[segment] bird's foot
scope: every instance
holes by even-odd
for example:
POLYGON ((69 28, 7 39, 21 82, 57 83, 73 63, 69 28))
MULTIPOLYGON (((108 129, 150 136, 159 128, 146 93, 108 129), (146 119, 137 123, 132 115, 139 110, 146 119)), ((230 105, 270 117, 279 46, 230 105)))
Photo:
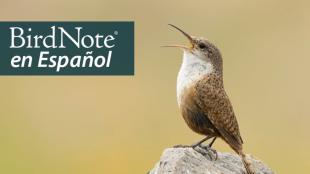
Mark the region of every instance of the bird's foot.
POLYGON ((208 156, 210 160, 216 161, 218 159, 218 155, 216 150, 211 148, 209 145, 205 146, 204 146, 200 144, 186 145, 180 145, 182 144, 173 146, 173 148, 192 148, 196 151, 204 156, 208 156))
POLYGON ((208 156, 210 160, 215 161, 218 159, 218 154, 216 150, 211 148, 210 146, 203 146, 199 145, 199 148, 196 148, 195 150, 200 153, 204 156, 208 156))

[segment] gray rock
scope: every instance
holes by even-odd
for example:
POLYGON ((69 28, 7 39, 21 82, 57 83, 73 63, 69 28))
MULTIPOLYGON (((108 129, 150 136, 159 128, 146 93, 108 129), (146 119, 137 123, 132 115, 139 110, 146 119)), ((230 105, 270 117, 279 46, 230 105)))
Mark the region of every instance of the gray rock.
MULTIPOLYGON (((195 150, 191 148, 169 148, 164 150, 159 162, 155 166, 148 174, 244 174, 245 170, 242 163, 240 158, 238 155, 229 153, 217 152, 218 159, 215 160, 216 156, 215 153, 205 148, 197 147, 195 150)), ((257 174, 275 174, 266 164, 250 155, 247 155, 248 160, 251 162, 253 168, 257 174)))

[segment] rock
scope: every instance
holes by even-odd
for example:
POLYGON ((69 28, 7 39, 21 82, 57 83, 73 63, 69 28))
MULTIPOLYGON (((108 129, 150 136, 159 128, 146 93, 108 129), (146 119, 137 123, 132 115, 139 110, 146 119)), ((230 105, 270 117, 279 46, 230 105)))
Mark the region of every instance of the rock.
MULTIPOLYGON (((245 170, 243 165, 239 156, 235 154, 221 152, 217 152, 217 158, 215 161, 215 153, 205 148, 198 147, 194 149, 190 148, 171 148, 165 149, 159 161, 155 166, 148 174, 244 174, 245 170)), ((250 155, 247 155, 248 160, 251 162, 252 167, 257 174, 275 174, 266 164, 250 155)))

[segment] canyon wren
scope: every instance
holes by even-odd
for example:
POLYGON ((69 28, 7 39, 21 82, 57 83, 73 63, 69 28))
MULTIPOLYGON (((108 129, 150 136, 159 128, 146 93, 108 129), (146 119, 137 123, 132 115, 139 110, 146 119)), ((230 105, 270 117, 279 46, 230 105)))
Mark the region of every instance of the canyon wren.
POLYGON ((190 146, 190 147, 194 148, 201 145, 206 140, 213 138, 212 142, 209 145, 210 148, 217 137, 218 137, 224 140, 241 158, 247 173, 248 174, 254 174, 249 162, 247 160, 242 148, 243 141, 240 134, 238 123, 235 116, 232 105, 225 91, 223 83, 223 63, 221 53, 217 47, 206 39, 191 36, 179 28, 171 24, 168 24, 179 31, 191 42, 189 47, 181 45, 169 45, 164 47, 177 47, 183 49, 183 61, 177 77, 177 101, 183 117, 188 126, 195 132, 205 136, 205 138, 198 142, 190 146))

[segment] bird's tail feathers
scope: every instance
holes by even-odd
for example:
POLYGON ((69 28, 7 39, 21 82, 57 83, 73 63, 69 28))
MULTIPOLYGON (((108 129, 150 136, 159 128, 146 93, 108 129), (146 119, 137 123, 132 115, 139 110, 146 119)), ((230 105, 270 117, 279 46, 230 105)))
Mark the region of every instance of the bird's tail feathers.
POLYGON ((243 164, 246 170, 247 174, 255 174, 255 173, 251 167, 251 163, 246 159, 246 155, 244 154, 242 150, 238 152, 238 153, 241 158, 243 164))

